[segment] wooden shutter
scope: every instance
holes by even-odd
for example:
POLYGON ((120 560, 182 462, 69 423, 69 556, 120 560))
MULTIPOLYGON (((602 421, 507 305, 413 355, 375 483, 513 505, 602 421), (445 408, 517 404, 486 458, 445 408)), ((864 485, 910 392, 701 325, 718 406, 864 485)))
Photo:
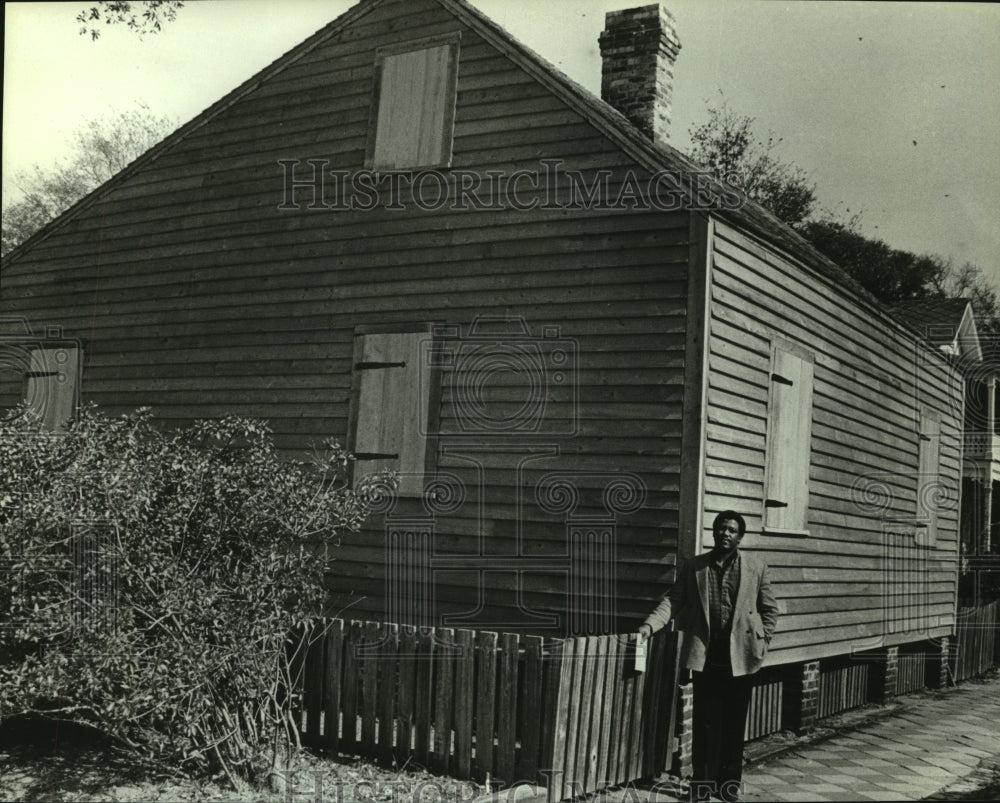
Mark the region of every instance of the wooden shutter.
POLYGON ((773 352, 766 451, 766 467, 764 517, 765 529, 800 532, 806 530, 808 505, 813 383, 813 365, 812 360, 777 346, 773 352))
POLYGON ((455 104, 457 84, 457 41, 400 53, 380 54, 376 78, 377 118, 374 127, 374 142, 369 149, 369 164, 375 170, 444 166, 451 164, 455 104))
POLYGON ((25 401, 25 377, 30 361, 30 354, 18 343, 0 341, 0 417, 7 418, 15 408, 25 401))
POLYGON ((938 510, 938 502, 941 498, 940 479, 940 447, 941 425, 939 416, 925 411, 921 414, 919 437, 917 486, 916 490, 917 506, 916 515, 919 522, 927 525, 916 530, 916 544, 926 546, 933 546, 936 542, 938 510))
POLYGON ((421 344, 431 336, 426 332, 357 335, 355 341, 355 405, 353 445, 351 450, 356 458, 356 477, 386 468, 401 473, 399 492, 406 494, 421 493, 423 484, 422 475, 425 471, 431 382, 428 373, 421 374, 421 344))
POLYGON ((78 391, 80 375, 80 359, 79 348, 69 346, 61 347, 39 348, 32 351, 27 379, 26 396, 29 414, 39 419, 46 431, 60 431, 73 418, 78 400, 78 391))

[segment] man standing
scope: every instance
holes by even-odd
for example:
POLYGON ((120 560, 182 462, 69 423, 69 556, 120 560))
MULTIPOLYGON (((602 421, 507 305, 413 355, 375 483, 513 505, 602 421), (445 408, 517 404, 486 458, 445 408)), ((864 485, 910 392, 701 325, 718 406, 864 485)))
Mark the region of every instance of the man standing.
POLYGON ((680 569, 675 583, 638 630, 644 639, 674 620, 680 633, 680 666, 693 671, 694 701, 692 798, 703 799, 709 791, 724 801, 740 800, 743 758, 743 739, 752 686, 751 676, 759 670, 777 622, 778 607, 768 581, 766 564, 756 556, 738 551, 747 526, 741 515, 729 509, 717 515, 713 523, 714 549, 689 561, 680 569))

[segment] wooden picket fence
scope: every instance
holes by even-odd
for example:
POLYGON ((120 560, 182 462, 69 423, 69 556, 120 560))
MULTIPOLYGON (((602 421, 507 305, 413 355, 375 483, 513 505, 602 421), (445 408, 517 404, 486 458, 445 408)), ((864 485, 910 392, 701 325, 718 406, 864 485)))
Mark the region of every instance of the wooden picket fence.
POLYGON ((673 706, 676 695, 676 639, 673 634, 660 632, 647 643, 646 671, 635 672, 635 636, 590 637, 565 640, 552 663, 553 689, 543 722, 543 743, 551 756, 551 779, 547 784, 550 803, 650 776, 668 770, 673 754, 673 706))
POLYGON ((509 786, 519 781, 546 785, 551 802, 651 775, 667 768, 673 754, 672 709, 675 687, 676 639, 672 633, 659 634, 647 643, 646 672, 636 671, 635 635, 582 637, 563 640, 513 634, 327 619, 316 623, 297 649, 302 743, 346 755, 358 755, 398 767, 411 760, 436 771, 461 779, 498 780, 509 786))
POLYGON ((954 649, 951 654, 951 670, 956 683, 984 673, 993 666, 1000 663, 1000 640, 997 635, 1000 624, 1000 599, 978 607, 960 608, 957 613, 957 622, 954 649))

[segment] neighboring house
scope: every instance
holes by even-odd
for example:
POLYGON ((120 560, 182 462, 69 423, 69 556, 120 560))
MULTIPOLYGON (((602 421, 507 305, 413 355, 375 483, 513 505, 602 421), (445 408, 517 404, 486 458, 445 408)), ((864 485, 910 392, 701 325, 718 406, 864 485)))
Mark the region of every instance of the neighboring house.
MULTIPOLYGON (((1000 551, 1000 337, 992 333, 983 338, 982 362, 969 364, 966 369, 965 439, 963 469, 963 544, 967 546, 970 558, 983 558, 993 554, 992 571, 997 572, 995 557, 1000 551)), ((995 592, 1000 589, 1000 583, 994 580, 995 592)))
MULTIPOLYGON (((82 397, 115 414, 148 404, 164 425, 233 413, 269 419, 280 448, 297 457, 329 435, 356 452, 358 473, 388 466, 402 473, 400 494, 358 536, 346 536, 331 569, 332 607, 351 616, 468 627, 576 634, 633 629, 672 580, 677 563, 708 548, 713 514, 728 507, 744 512, 751 528, 744 547, 767 558, 783 613, 767 662, 786 679, 841 672, 843 655, 890 656, 933 643, 935 667, 953 629, 958 568, 963 378, 953 359, 916 336, 806 242, 727 182, 709 179, 666 143, 672 62, 679 48, 669 15, 653 6, 609 15, 603 40, 605 103, 579 87, 461 0, 365 0, 197 117, 8 256, 2 276, 8 354, 20 353, 36 405, 72 405, 78 365, 82 397)), ((9 372, 4 399, 13 405, 23 380, 9 372)), ((811 702, 802 704, 795 721, 808 722, 811 702)))
POLYGON ((1000 552, 1000 337, 992 335, 985 339, 982 363, 967 372, 965 438, 963 473, 963 512, 968 508, 969 532, 962 535, 970 547, 970 553, 981 557, 1000 552))
POLYGON ((965 379, 964 438, 960 530, 962 561, 962 583, 960 595, 965 603, 980 602, 984 594, 995 593, 999 589, 996 561, 990 556, 1000 548, 1000 399, 997 391, 1000 378, 1000 339, 993 334, 979 335, 970 302, 962 299, 917 301, 897 307, 893 312, 923 337, 953 359, 960 367, 965 379), (992 583, 986 577, 993 574, 992 583))

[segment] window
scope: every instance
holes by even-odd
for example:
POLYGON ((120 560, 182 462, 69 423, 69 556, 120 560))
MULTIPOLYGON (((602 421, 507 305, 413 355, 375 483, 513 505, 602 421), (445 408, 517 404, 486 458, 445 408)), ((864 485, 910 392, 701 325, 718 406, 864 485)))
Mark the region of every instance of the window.
POLYGON ((934 546, 936 542, 938 513, 941 506, 941 500, 945 498, 940 480, 939 460, 940 456, 941 425, 940 416, 936 413, 925 410, 920 414, 918 457, 918 469, 916 493, 916 519, 921 526, 916 530, 916 544, 922 546, 934 546))
POLYGON ((26 373, 26 399, 29 415, 41 421, 43 428, 48 431, 60 431, 73 418, 78 401, 80 372, 80 350, 76 345, 54 346, 30 350, 29 367, 26 373))
POLYGON ((436 377, 427 374, 432 369, 423 365, 422 357, 432 337, 430 330, 387 333, 360 333, 355 335, 351 438, 349 447, 356 459, 354 476, 358 477, 388 468, 400 474, 399 494, 420 494, 423 489, 423 475, 427 469, 431 392, 436 377))
POLYGON ((773 347, 770 382, 765 474, 764 527, 769 531, 805 533, 807 525, 811 439, 813 379, 813 357, 802 349, 783 345, 773 347))
POLYGON ((392 48, 380 48, 377 52, 373 109, 374 118, 370 126, 366 165, 376 170, 451 166, 452 146, 457 86, 458 40, 456 36, 413 42, 392 48))

